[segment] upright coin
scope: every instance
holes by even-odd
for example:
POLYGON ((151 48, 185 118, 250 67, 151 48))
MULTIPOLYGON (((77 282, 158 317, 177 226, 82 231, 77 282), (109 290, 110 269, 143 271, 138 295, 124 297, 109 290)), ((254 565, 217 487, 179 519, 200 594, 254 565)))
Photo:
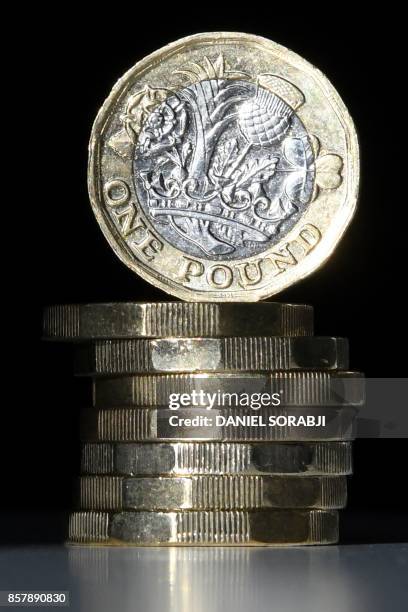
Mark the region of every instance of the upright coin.
POLYGON ((275 294, 317 269, 331 254, 353 216, 356 203, 359 172, 358 142, 352 121, 336 90, 315 67, 284 47, 255 35, 216 32, 191 36, 164 47, 137 63, 119 80, 97 116, 90 139, 89 190, 93 210, 108 241, 119 258, 142 277, 171 294, 190 301, 255 301, 275 294))
POLYGON ((210 372, 317 369, 328 370, 345 370, 348 366, 348 342, 345 338, 325 337, 235 337, 225 338, 175 338, 97 341, 88 346, 79 346, 76 355, 76 373, 80 375, 104 376, 136 373, 183 372, 210 372))
POLYGON ((198 303, 172 302, 158 303, 111 303, 56 305, 48 307, 44 310, 43 327, 44 339, 64 341, 83 341, 96 339, 174 337, 189 337, 206 336, 213 337, 239 335, 306 336, 313 335, 313 310, 312 306, 278 303, 274 302, 258 304, 198 303))

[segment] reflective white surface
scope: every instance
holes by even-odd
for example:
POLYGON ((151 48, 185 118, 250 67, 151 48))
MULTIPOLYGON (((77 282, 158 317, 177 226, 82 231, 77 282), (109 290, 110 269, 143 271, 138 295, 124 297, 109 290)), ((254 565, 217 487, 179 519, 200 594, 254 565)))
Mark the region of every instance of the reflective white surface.
POLYGON ((400 612, 408 610, 408 544, 380 544, 374 545, 291 548, 112 548, 62 547, 3 548, 0 552, 0 589, 21 590, 70 590, 71 604, 69 610, 92 612, 157 612, 230 612, 270 612, 276 610, 280 612, 374 612, 381 611, 400 612))

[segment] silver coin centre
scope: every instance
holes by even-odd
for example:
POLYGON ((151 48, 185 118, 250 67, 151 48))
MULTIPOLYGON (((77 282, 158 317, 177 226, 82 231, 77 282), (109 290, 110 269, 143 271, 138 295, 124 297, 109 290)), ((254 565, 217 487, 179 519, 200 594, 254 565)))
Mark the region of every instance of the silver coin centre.
POLYGON ((195 83, 166 98, 145 119, 135 150, 133 177, 140 204, 154 225, 157 232, 172 245, 188 254, 210 259, 234 260, 260 253, 279 241, 295 224, 311 200, 314 184, 314 154, 306 129, 292 108, 280 97, 259 85, 244 80, 212 79, 195 83))

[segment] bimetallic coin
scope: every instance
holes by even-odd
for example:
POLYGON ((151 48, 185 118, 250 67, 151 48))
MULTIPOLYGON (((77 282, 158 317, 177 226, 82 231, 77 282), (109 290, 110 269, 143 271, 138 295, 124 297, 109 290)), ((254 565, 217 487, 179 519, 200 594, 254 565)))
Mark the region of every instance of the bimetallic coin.
POLYGON ((94 543, 120 546, 131 545, 147 546, 164 545, 222 545, 307 545, 336 543, 338 539, 338 511, 310 510, 268 510, 246 511, 234 511, 192 511, 170 512, 148 512, 144 511, 111 513, 103 512, 75 512, 71 514, 69 524, 69 539, 71 543, 90 544, 94 543))
POLYGON ((82 375, 114 375, 135 373, 176 372, 247 371, 304 369, 343 370, 348 368, 348 341, 343 338, 321 337, 268 337, 191 338, 175 338, 147 340, 115 340, 97 341, 91 345, 78 347, 76 355, 76 373, 82 375))
POLYGON ((45 309, 43 321, 43 338, 52 340, 81 342, 87 340, 144 337, 195 337, 204 336, 213 337, 237 335, 251 335, 304 336, 313 335, 313 308, 309 306, 277 303, 245 304, 226 304, 170 302, 166 303, 114 303, 61 305, 51 306, 45 309))
POLYGON ((171 477, 156 476, 152 477, 82 476, 79 480, 79 507, 83 510, 188 510, 219 510, 277 508, 310 508, 333 509, 343 508, 346 504, 347 495, 346 476, 317 477, 254 475, 231 475, 201 476, 171 477))
POLYGON ((171 404, 185 407, 187 402, 191 406, 230 407, 254 404, 257 409, 267 401, 279 401, 281 406, 346 405, 363 405, 365 397, 364 375, 359 372, 310 370, 310 371, 283 371, 267 373, 244 373, 168 374, 110 377, 98 377, 93 380, 93 400, 94 406, 106 408, 113 406, 163 406, 171 404))
POLYGON ((92 207, 102 231, 119 258, 142 277, 171 294, 190 301, 255 301, 273 295, 314 271, 330 256, 351 220, 356 204, 359 173, 358 143, 353 123, 339 95, 319 70, 288 49, 256 35, 216 32, 190 36, 164 47, 140 61, 119 80, 97 116, 91 136, 88 182, 92 207))
POLYGON ((247 408, 219 409, 182 409, 175 411, 163 408, 109 409, 88 409, 82 412, 81 421, 81 437, 84 442, 139 442, 200 440, 224 442, 269 441, 345 441, 354 439, 356 409, 352 407, 311 407, 306 409, 286 408, 265 408, 255 411, 247 408))
POLYGON ((152 475, 241 474, 299 474, 307 476, 331 474, 336 475, 346 475, 352 472, 351 442, 267 443, 210 443, 203 442, 193 443, 158 443, 106 443, 86 444, 82 445, 81 470, 82 474, 113 474, 134 476, 141 475, 152 475))

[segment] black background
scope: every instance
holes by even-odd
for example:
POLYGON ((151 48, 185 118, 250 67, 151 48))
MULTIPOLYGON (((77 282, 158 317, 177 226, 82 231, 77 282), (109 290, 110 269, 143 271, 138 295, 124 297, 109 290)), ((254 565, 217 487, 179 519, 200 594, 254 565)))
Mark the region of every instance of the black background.
MULTIPOLYGON (((88 396, 88 382, 73 379, 70 347, 40 343, 42 306, 53 303, 135 300, 163 301, 173 299, 134 275, 115 257, 96 223, 88 201, 86 182, 88 137, 96 112, 118 77, 137 60, 174 39, 201 31, 244 31, 265 36, 294 50, 318 67, 329 77, 348 107, 359 133, 362 161, 361 192, 357 214, 332 258, 322 269, 278 296, 281 301, 304 302, 315 305, 316 333, 349 337, 351 349, 351 366, 373 377, 397 377, 406 375, 405 221, 406 193, 406 117, 401 39, 398 29, 399 18, 389 10, 362 20, 340 10, 302 15, 293 7, 278 14, 275 7, 250 16, 231 9, 227 18, 207 7, 199 18, 175 4, 162 11, 157 5, 143 8, 136 4, 111 6, 108 13, 87 21, 82 13, 36 14, 27 36, 18 38, 23 61, 10 56, 18 79, 13 91, 22 108, 17 111, 9 99, 10 124, 21 127, 16 157, 11 160, 18 177, 8 184, 8 198, 2 203, 9 233, 17 245, 5 262, 4 273, 10 286, 6 332, 10 333, 3 388, 9 398, 3 405, 1 534, 3 542, 54 541, 64 538, 64 514, 72 505, 71 481, 79 469, 78 409, 88 396)), ((341 513, 342 543, 407 540, 405 493, 407 440, 357 440, 354 449, 354 475, 349 481, 349 507, 341 513)))

